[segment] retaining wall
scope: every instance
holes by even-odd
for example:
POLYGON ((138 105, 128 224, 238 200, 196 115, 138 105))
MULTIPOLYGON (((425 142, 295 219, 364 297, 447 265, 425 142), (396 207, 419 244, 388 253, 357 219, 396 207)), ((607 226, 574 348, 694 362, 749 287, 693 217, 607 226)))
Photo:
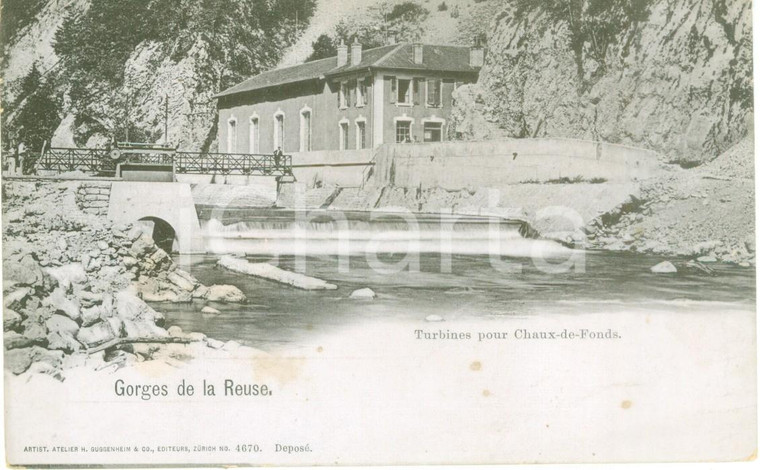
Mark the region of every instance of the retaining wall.
POLYGON ((108 211, 111 189, 111 182, 95 181, 97 182, 81 182, 75 194, 75 200, 78 207, 84 212, 92 214, 106 216, 108 211))
POLYGON ((360 150, 330 151, 322 151, 300 152, 292 154, 293 172, 297 181, 305 183, 311 187, 319 183, 344 187, 358 187, 362 185, 363 177, 375 153, 375 149, 364 149, 360 150))
POLYGON ((581 177, 586 180, 602 178, 610 182, 621 183, 633 181, 653 175, 660 166, 656 152, 619 145, 569 139, 515 139, 511 140, 382 145, 376 152, 372 183, 376 185, 410 188, 432 188, 437 187, 448 190, 475 189, 486 187, 499 187, 527 182, 542 182, 563 177, 581 177))

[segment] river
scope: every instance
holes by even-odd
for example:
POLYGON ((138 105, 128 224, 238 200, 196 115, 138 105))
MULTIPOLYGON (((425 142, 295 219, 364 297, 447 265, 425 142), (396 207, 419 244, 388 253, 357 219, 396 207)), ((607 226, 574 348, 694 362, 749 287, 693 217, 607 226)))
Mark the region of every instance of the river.
MULTIPOLYGON (((505 317, 568 314, 665 311, 679 313, 720 310, 755 311, 755 269, 723 264, 710 265, 716 274, 712 276, 699 273, 653 274, 648 269, 666 258, 628 253, 586 252, 584 272, 547 273, 535 266, 530 258, 513 258, 512 263, 521 265, 521 272, 511 273, 495 270, 488 256, 457 254, 451 256, 450 271, 441 268, 441 255, 423 252, 419 257, 419 272, 382 273, 372 267, 365 256, 358 255, 349 257, 348 270, 341 268, 336 255, 310 256, 305 260, 306 274, 338 284, 338 289, 330 291, 305 291, 226 270, 216 266, 217 255, 192 256, 188 269, 204 284, 231 284, 239 287, 250 298, 246 305, 212 304, 222 315, 206 315, 199 312, 206 303, 180 304, 156 304, 156 308, 167 313, 167 325, 177 325, 188 331, 199 331, 219 340, 233 340, 268 351, 275 351, 299 346, 317 335, 334 334, 344 327, 381 322, 402 323, 451 328, 459 322, 477 321, 496 322, 505 317), (369 286, 378 296, 373 300, 349 299, 352 290, 369 286), (424 322, 430 314, 440 315, 446 321, 439 323, 424 322)), ((249 261, 271 261, 286 269, 295 270, 296 257, 248 256, 249 261)), ((396 254, 379 258, 387 263, 401 260, 404 255, 396 254)))

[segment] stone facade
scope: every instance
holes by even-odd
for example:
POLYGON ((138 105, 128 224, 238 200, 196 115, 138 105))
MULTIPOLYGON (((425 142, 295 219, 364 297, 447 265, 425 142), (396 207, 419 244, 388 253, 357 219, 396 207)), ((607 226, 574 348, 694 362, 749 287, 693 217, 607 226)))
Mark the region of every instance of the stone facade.
POLYGON ((99 182, 82 182, 76 192, 76 203, 79 209, 86 213, 105 216, 107 215, 111 190, 111 182, 97 181, 99 182))

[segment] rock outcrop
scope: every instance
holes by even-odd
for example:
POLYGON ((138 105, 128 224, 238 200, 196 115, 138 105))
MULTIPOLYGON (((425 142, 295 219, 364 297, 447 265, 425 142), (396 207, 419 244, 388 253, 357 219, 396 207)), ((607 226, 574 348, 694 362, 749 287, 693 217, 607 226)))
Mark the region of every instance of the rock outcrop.
POLYGON ((755 222, 754 211, 755 197, 753 172, 754 152, 752 139, 746 138, 711 162, 692 169, 675 168, 657 177, 643 181, 640 195, 595 219, 585 228, 587 236, 585 246, 609 250, 674 255, 696 258, 704 256, 718 260, 748 266, 755 264, 755 222))
POLYGON ((745 136, 751 128, 752 113, 751 2, 744 0, 657 0, 634 2, 639 9, 624 8, 629 2, 599 2, 604 12, 595 14, 588 9, 589 2, 528 2, 509 0, 493 21, 488 43, 488 55, 477 84, 460 87, 455 96, 457 105, 453 117, 459 135, 464 138, 527 137, 534 136, 571 137, 626 144, 658 151, 669 161, 697 162, 712 159, 745 136), (582 5, 579 18, 562 9, 562 5, 582 5))

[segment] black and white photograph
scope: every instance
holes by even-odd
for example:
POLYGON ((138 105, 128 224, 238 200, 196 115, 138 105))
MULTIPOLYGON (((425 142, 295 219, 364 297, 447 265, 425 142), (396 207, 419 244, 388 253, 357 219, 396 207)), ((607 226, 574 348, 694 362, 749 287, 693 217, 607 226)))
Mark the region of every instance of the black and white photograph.
POLYGON ((426 465, 717 462, 753 461, 757 455, 756 231, 752 1, 730 0, 1 0, 0 17, 3 356, 6 463, 20 467, 426 465))

